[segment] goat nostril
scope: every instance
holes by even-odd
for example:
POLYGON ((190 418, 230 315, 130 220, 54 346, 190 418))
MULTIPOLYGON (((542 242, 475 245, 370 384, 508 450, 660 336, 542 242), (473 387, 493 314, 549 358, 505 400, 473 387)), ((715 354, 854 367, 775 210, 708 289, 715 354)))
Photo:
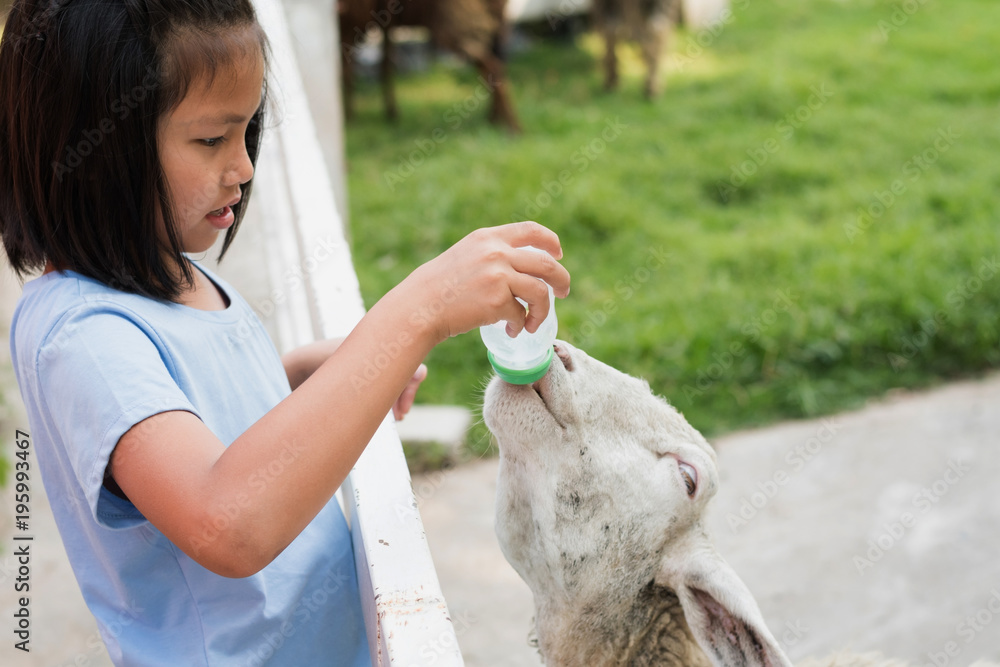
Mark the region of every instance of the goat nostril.
POLYGON ((575 369, 569 351, 557 343, 553 346, 556 354, 562 362, 567 371, 572 371, 575 369))

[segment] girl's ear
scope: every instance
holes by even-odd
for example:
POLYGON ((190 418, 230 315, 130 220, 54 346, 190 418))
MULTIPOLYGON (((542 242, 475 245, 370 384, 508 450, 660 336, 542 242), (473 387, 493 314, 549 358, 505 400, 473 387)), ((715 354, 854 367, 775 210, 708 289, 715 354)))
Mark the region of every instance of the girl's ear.
POLYGON ((739 665, 747 667, 791 667, 791 663, 766 626, 761 613, 749 590, 735 572, 715 550, 704 535, 692 535, 671 547, 670 553, 664 556, 655 583, 673 589, 680 600, 686 621, 697 643, 716 667, 739 665))

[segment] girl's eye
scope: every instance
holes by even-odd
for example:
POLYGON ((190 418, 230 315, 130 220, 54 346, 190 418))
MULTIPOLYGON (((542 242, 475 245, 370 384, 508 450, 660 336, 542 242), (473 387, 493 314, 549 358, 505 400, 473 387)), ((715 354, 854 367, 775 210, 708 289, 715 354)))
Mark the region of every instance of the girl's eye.
POLYGON ((225 137, 217 137, 215 138, 202 139, 201 143, 207 147, 214 147, 223 142, 225 137))

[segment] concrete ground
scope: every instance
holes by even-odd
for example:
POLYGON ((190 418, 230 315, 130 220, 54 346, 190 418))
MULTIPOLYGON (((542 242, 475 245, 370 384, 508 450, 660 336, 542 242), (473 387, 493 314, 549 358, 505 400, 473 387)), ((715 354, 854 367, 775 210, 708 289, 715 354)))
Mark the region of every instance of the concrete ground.
MULTIPOLYGON (((755 594, 770 627, 793 660, 842 648, 878 651, 922 665, 969 665, 978 658, 1000 659, 1000 497, 996 492, 1000 469, 1000 374, 981 380, 962 382, 925 392, 900 394, 859 411, 818 420, 790 422, 725 436, 713 442, 718 454, 722 488, 710 506, 708 524, 719 549, 755 594)), ((527 641, 533 609, 530 591, 503 559, 492 529, 497 460, 487 459, 446 472, 416 477, 414 482, 431 549, 469 667, 525 667, 542 664, 527 641)))

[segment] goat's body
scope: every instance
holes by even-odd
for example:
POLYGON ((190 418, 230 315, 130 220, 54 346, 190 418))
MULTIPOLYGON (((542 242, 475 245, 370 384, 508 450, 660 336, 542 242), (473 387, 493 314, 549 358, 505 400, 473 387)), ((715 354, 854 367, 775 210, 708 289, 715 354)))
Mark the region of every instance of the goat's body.
POLYGON ((615 89, 619 82, 616 49, 619 39, 630 39, 638 42, 647 71, 644 92, 648 98, 654 97, 660 91, 660 59, 680 15, 681 0, 594 0, 592 9, 595 24, 604 38, 606 50, 604 59, 605 89, 615 89))
POLYGON ((476 65, 492 99, 488 120, 519 132, 520 126, 511 100, 501 48, 505 26, 504 11, 507 0, 341 0, 339 10, 342 62, 342 75, 345 116, 353 117, 353 82, 352 59, 354 48, 362 42, 369 28, 377 26, 382 31, 383 47, 380 74, 386 116, 394 121, 398 115, 392 78, 393 46, 390 29, 403 26, 428 28, 434 46, 456 52, 476 65))

